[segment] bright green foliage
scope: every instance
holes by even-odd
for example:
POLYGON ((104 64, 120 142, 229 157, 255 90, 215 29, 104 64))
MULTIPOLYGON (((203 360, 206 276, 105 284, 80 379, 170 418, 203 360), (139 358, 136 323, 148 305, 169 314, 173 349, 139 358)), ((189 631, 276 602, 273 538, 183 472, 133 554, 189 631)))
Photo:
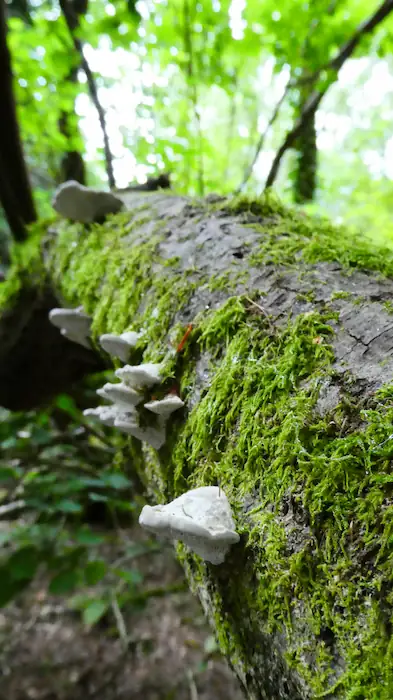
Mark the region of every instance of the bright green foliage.
MULTIPOLYGON (((128 525, 132 520, 136 503, 134 499, 135 486, 130 478, 113 466, 116 440, 111 439, 109 431, 90 424, 70 397, 62 395, 46 410, 27 413, 11 413, 2 409, 0 420, 0 513, 3 503, 15 503, 16 507, 9 521, 0 534, 0 606, 4 606, 29 584, 39 571, 45 570, 50 579, 49 593, 70 596, 75 590, 91 592, 79 593, 77 608, 81 610, 86 624, 94 624, 109 607, 114 596, 120 596, 122 605, 131 602, 136 595, 140 601, 141 575, 132 560, 141 553, 156 550, 155 545, 130 545, 119 564, 110 565, 101 558, 102 545, 117 546, 116 524, 119 518, 127 518, 128 525)), ((97 376, 89 381, 85 389, 84 402, 96 403, 94 388, 103 384, 103 376, 97 376)))
MULTIPOLYGON (((115 169, 123 184, 164 169, 171 170, 176 190, 199 195, 213 190, 229 194, 238 187, 255 154, 256 145, 289 78, 293 81, 306 77, 327 64, 360 23, 373 13, 380 3, 320 0, 308 3, 294 0, 277 3, 249 0, 244 4, 229 1, 200 3, 183 0, 155 4, 101 0, 91 0, 78 32, 93 68, 100 98, 107 112, 108 129, 115 157, 115 169)), ((87 86, 82 76, 76 85, 65 80, 71 67, 79 62, 57 7, 37 2, 31 10, 31 25, 16 17, 11 18, 9 40, 12 51, 20 121, 41 209, 47 212, 48 190, 58 175, 59 163, 66 147, 84 149, 76 130, 67 144, 57 125, 61 110, 72 111, 75 102, 78 115, 87 114, 90 122, 80 121, 89 140, 86 151, 90 160, 96 156, 88 171, 91 184, 103 179, 103 157, 94 110, 87 111, 87 86)), ((364 165, 371 151, 384 159, 391 118, 387 88, 383 103, 356 93, 352 108, 353 85, 340 90, 331 88, 321 107, 323 124, 352 122, 345 144, 328 128, 334 146, 321 146, 317 205, 345 217, 350 206, 349 218, 375 235, 389 223, 389 186, 382 174, 376 186, 370 164, 364 165), (382 190, 378 206, 367 205, 369 188, 382 190), (331 107, 330 94, 336 95, 331 107), (365 112, 360 124, 358 115, 365 112)), ((293 86, 266 142, 248 186, 250 192, 259 191, 273 155, 296 116, 307 92, 306 87, 293 86)), ((371 56, 364 69, 367 76, 372 74, 373 62, 385 66, 392 35, 392 17, 388 17, 373 33, 362 40, 355 57, 371 56)), ((289 153, 276 186, 290 197, 294 170, 294 154, 289 153)), ((331 71, 323 71, 314 87, 321 88, 337 79, 331 71)))

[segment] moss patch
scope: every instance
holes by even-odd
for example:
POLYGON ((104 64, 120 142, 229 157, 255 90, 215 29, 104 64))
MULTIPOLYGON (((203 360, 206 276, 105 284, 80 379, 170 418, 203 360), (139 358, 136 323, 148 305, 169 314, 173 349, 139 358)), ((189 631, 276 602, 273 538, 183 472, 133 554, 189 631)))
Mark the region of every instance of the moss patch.
POLYGON ((0 284, 0 313, 12 308, 15 304, 20 292, 28 292, 29 289, 37 291, 43 284, 47 276, 42 259, 41 245, 44 232, 48 222, 41 222, 38 224, 32 225, 29 229, 29 237, 25 242, 13 245, 10 250, 11 262, 7 275, 6 280, 0 284))
POLYGON ((93 338, 96 342, 101 334, 110 332, 119 333, 129 329, 144 330, 144 336, 140 343, 141 348, 149 346, 145 358, 150 361, 162 361, 170 352, 167 341, 175 313, 187 302, 193 290, 193 285, 187 282, 187 275, 177 272, 178 258, 163 261, 157 252, 162 236, 159 225, 146 242, 133 241, 133 229, 141 224, 139 219, 134 226, 130 225, 130 213, 121 213, 102 225, 94 225, 89 229, 78 224, 64 224, 59 227, 56 243, 51 248, 51 255, 48 265, 61 293, 70 304, 82 304, 84 308, 93 318, 92 330, 93 338))
POLYGON ((360 414, 367 428, 345 435, 345 417, 349 407, 345 403, 326 419, 318 419, 313 411, 320 383, 330 374, 331 358, 329 314, 307 313, 273 336, 263 317, 251 317, 244 301, 235 297, 207 320, 199 339, 204 348, 221 353, 226 349, 206 393, 184 427, 173 457, 173 496, 195 485, 220 483, 239 512, 239 531, 247 536, 246 547, 252 566, 242 566, 238 576, 232 561, 230 584, 222 586, 215 614, 224 651, 233 653, 232 644, 246 666, 249 655, 247 645, 239 647, 239 631, 244 628, 244 610, 268 632, 285 630, 288 643, 287 660, 307 682, 317 698, 337 684, 336 696, 353 700, 393 697, 393 674, 391 629, 393 594, 383 595, 390 590, 393 576, 393 512, 391 462, 392 451, 393 387, 387 387, 376 396, 375 405, 360 414), (281 523, 289 502, 296 512, 306 514, 309 525, 304 541, 296 541, 296 530, 305 528, 293 518, 287 530, 281 523), (332 639, 347 665, 338 681, 332 669, 332 639), (299 618, 308 625, 311 634, 299 640, 296 631, 299 618), (226 610, 223 601, 235 587, 237 604, 226 610), (242 505, 252 493, 255 506, 245 517, 242 505))
POLYGON ((242 196, 213 205, 214 209, 223 209, 235 213, 241 213, 246 219, 249 214, 251 219, 250 226, 262 233, 259 247, 253 251, 248 260, 254 265, 273 263, 279 265, 296 265, 303 261, 307 263, 326 262, 339 262, 345 269, 358 268, 376 271, 385 276, 393 276, 393 252, 391 247, 377 245, 362 234, 344 227, 332 225, 326 218, 307 216, 301 211, 283 205, 274 192, 269 192, 257 200, 242 196), (266 222, 259 224, 255 217, 259 217, 266 222))

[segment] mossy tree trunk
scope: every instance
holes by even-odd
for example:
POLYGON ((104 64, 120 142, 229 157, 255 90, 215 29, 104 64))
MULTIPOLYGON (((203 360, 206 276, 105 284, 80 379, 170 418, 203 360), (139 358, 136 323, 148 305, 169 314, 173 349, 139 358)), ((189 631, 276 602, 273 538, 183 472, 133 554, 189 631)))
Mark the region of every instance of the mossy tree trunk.
MULTIPOLYGON (((315 119, 315 112, 313 112, 305 124, 303 129, 296 142, 296 158, 295 171, 293 177, 293 189, 294 201, 301 204, 312 201, 315 196, 317 185, 317 172, 318 162, 317 137, 315 119)), ((300 113, 307 98, 303 100, 299 111, 300 113)))
MULTIPOLYGON (((61 222, 43 235, 38 231, 17 251, 15 264, 0 291, 3 319, 0 323, 0 405, 12 396, 13 407, 26 402, 24 388, 34 385, 28 400, 36 404, 48 391, 47 368, 54 345, 66 365, 73 344, 61 340, 43 319, 52 303, 83 306, 93 318, 94 357, 109 365, 96 342, 100 333, 145 329, 143 345, 132 361, 163 361, 168 388, 175 386, 186 403, 186 410, 171 421, 166 445, 158 452, 124 437, 123 458, 137 468, 151 503, 164 502, 197 485, 219 483, 232 503, 241 539, 221 566, 210 566, 178 544, 178 556, 216 631, 219 642, 251 699, 292 700, 318 697, 387 700, 393 697, 392 587, 393 569, 393 478, 392 474, 393 366, 393 255, 345 232, 286 209, 270 195, 259 201, 211 199, 198 202, 163 194, 141 195, 124 195, 128 210, 99 225, 89 227, 61 222), (182 351, 176 350, 190 323, 193 328, 182 351), (32 335, 37 313, 41 318, 40 334, 32 335), (42 351, 45 362, 33 363, 42 351), (34 353, 28 347, 35 336, 34 353)), ((63 376, 53 390, 71 379, 63 376)))

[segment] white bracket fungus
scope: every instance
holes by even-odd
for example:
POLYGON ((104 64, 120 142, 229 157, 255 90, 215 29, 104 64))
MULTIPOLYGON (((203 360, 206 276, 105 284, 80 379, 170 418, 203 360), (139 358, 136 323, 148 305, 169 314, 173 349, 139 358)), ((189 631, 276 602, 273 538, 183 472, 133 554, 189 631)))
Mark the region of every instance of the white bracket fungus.
POLYGON ((111 334, 107 334, 101 335, 99 340, 102 348, 112 356, 119 358, 122 362, 127 362, 132 348, 136 346, 138 340, 143 334, 132 331, 128 331, 119 335, 111 334))
POLYGON ((146 363, 134 366, 127 365, 115 371, 115 375, 126 382, 132 387, 136 389, 144 388, 148 388, 161 381, 160 373, 163 367, 159 364, 146 363))
POLYGON ((89 340, 91 321, 90 317, 84 312, 83 307, 79 307, 75 309, 55 308, 49 312, 49 321, 56 327, 60 329, 62 335, 68 339, 90 349, 91 348, 89 340))
POLYGON ((121 408, 115 405, 111 406, 100 406, 96 408, 92 408, 84 410, 83 413, 86 417, 92 417, 96 418, 105 425, 112 427, 115 425, 115 420, 120 419, 126 421, 130 421, 133 419, 133 415, 131 411, 127 411, 121 410, 121 408))
POLYGON ((140 515, 139 522, 142 527, 155 534, 166 539, 180 540, 203 559, 213 564, 221 564, 231 546, 239 541, 239 536, 236 532, 229 502, 222 490, 216 486, 207 486, 188 491, 168 504, 155 506, 144 506, 140 515))
POLYGON ((178 410, 184 406, 184 402, 177 395, 173 394, 169 394, 161 400, 155 400, 144 404, 145 408, 154 413, 162 416, 168 418, 174 411, 178 410))
POLYGON ((166 437, 165 433, 165 429, 163 425, 159 426, 158 428, 150 426, 141 427, 131 420, 126 420, 122 417, 120 417, 115 419, 114 425, 122 431, 143 442, 146 442, 154 448, 158 450, 162 447, 165 442, 166 437))
POLYGON ((54 195, 52 203, 53 208, 62 216, 68 219, 84 223, 88 223, 93 222, 111 213, 117 213, 123 207, 123 202, 111 192, 101 191, 86 187, 73 180, 69 180, 58 187, 54 195))
POLYGON ((114 403, 122 405, 126 407, 129 406, 136 406, 143 400, 143 396, 135 390, 123 383, 114 384, 110 383, 106 383, 102 388, 97 390, 97 394, 108 400, 112 401, 114 403))
MULTIPOLYGON (((85 415, 94 416, 108 425, 114 426, 123 432, 143 442, 147 443, 158 450, 164 445, 166 437, 165 425, 172 412, 184 406, 184 402, 177 396, 170 394, 159 400, 152 400, 144 404, 145 409, 156 415, 144 414, 142 424, 139 419, 141 415, 136 408, 145 398, 143 392, 161 381, 162 364, 145 363, 133 366, 127 365, 115 371, 115 375, 123 381, 119 383, 107 383, 101 388, 97 390, 98 395, 105 399, 113 402, 113 406, 85 410, 85 415)), ((125 351, 129 352, 131 346, 135 345, 141 334, 130 331, 117 336, 109 334, 100 337, 100 342, 103 348, 111 354, 115 354, 121 359, 125 358, 125 351)))

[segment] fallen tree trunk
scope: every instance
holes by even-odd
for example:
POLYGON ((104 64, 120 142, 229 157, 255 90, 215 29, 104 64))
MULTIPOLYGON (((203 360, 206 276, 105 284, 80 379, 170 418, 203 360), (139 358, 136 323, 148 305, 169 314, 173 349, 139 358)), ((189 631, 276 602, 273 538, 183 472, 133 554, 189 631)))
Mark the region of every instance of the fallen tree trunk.
MULTIPOLYGON (((152 503, 166 501, 197 485, 220 484, 232 504, 241 538, 221 566, 211 566, 178 544, 178 556, 216 631, 220 645, 241 680, 249 698, 291 700, 322 697, 367 700, 393 698, 392 584, 393 572, 393 496, 392 492, 393 346, 393 256, 344 231, 288 210, 270 196, 258 201, 211 199, 198 202, 164 194, 123 194, 128 210, 92 227, 61 222, 41 236, 37 232, 0 291, 3 314, 0 324, 0 405, 25 406, 23 387, 35 385, 28 402, 37 404, 51 389, 40 387, 55 342, 41 318, 51 302, 81 306, 93 317, 93 338, 100 362, 108 362, 96 341, 101 333, 143 330, 143 361, 165 363, 167 386, 177 388, 187 409, 171 421, 166 444, 157 452, 125 437, 124 453, 136 467, 152 503), (37 312, 42 321, 40 346, 46 357, 38 370, 26 358, 37 312), (20 375, 15 391, 15 372, 20 375)), ((63 365, 73 345, 62 339, 63 365)), ((95 356, 86 349, 83 363, 95 356)))

